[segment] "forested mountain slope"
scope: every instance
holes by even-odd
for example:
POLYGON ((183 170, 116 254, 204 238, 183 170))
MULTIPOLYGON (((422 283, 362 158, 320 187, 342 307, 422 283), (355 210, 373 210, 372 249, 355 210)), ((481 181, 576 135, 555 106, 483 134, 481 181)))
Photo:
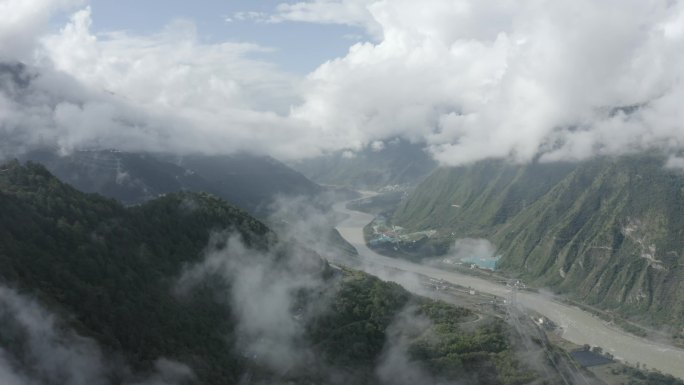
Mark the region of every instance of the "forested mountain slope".
POLYGON ((57 180, 42 165, 13 162, 0 166, 0 303, 16 304, 33 297, 45 310, 32 311, 43 321, 34 322, 19 309, 38 305, 3 307, 0 311, 0 377, 10 370, 30 384, 50 384, 58 378, 73 384, 141 384, 148 375, 146 384, 302 383, 357 384, 443 383, 450 379, 476 384, 524 384, 549 375, 533 370, 515 358, 516 338, 500 319, 486 318, 474 325, 462 326, 475 318, 471 311, 411 295, 396 284, 387 283, 355 271, 333 268, 314 253, 291 242, 280 241, 267 227, 240 210, 208 194, 174 193, 128 209, 113 200, 81 192, 57 180), (103 357, 96 369, 82 371, 83 356, 103 357), (179 366, 164 376, 153 371, 179 366), (37 342, 48 337, 49 349, 37 342))
POLYGON ((167 193, 183 191, 210 192, 253 214, 265 216, 273 199, 279 196, 303 196, 312 197, 323 191, 321 187, 273 158, 245 154, 218 156, 198 155, 177 156, 165 154, 132 153, 113 150, 80 150, 68 155, 59 155, 49 150, 27 152, 22 158, 41 163, 62 180, 82 191, 98 193, 118 200, 126 204, 138 204, 167 193))
POLYGON ((488 161, 465 167, 441 169, 434 173, 399 207, 394 216, 394 223, 413 229, 440 229, 443 234, 455 234, 440 240, 445 243, 455 238, 476 237, 486 238, 494 242, 502 258, 498 264, 501 269, 528 279, 539 285, 569 293, 587 303, 618 311, 644 321, 659 324, 681 325, 684 318, 684 278, 682 268, 684 261, 684 176, 681 170, 664 168, 664 157, 642 155, 613 158, 600 158, 578 163, 535 163, 527 165, 512 165, 496 161, 488 161))

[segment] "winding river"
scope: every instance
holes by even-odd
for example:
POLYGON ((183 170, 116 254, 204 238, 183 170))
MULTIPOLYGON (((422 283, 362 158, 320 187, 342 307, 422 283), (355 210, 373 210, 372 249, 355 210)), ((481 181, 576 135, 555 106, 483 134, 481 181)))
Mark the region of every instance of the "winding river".
MULTIPOLYGON (((633 363, 639 362, 651 368, 684 379, 684 350, 665 343, 654 342, 625 332, 578 308, 555 301, 551 297, 541 294, 526 292, 517 292, 518 303, 545 316, 562 327, 564 339, 580 345, 587 344, 601 347, 621 360, 633 363)), ((369 273, 383 277, 391 276, 398 271, 417 274, 466 287, 470 287, 478 291, 506 298, 510 292, 509 287, 483 279, 463 274, 414 263, 404 260, 379 255, 366 246, 363 237, 363 227, 374 219, 372 215, 347 209, 346 202, 340 202, 333 207, 334 211, 347 215, 345 219, 338 224, 337 229, 344 239, 356 248, 361 262, 357 267, 369 273), (392 273, 381 274, 383 270, 392 273)), ((404 280, 397 280, 409 290, 420 293, 417 285, 406 284, 404 280)))

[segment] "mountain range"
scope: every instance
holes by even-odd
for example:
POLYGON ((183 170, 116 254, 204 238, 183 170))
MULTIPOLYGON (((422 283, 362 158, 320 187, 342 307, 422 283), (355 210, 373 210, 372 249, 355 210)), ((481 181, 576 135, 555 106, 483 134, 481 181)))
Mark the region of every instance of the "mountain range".
POLYGON ((29 160, 41 163, 62 180, 82 191, 102 194, 128 205, 138 204, 167 193, 182 191, 192 191, 212 193, 251 213, 262 217, 269 214, 269 206, 276 197, 306 196, 310 198, 323 192, 323 188, 273 158, 245 154, 216 156, 200 155, 177 156, 165 154, 133 153, 114 150, 80 150, 68 155, 59 155, 54 150, 30 151, 21 156, 21 160, 29 160))
POLYGON ((539 287, 547 287, 590 305, 613 311, 644 323, 677 329, 684 321, 684 175, 680 169, 667 168, 665 156, 643 154, 617 157, 602 157, 580 162, 515 164, 492 160, 461 167, 439 169, 429 176, 393 213, 393 223, 414 231, 432 229, 438 232, 430 241, 441 254, 447 254, 457 239, 470 238, 484 238, 492 242, 501 258, 497 265, 501 271, 522 278, 539 287))
POLYGON ((412 295, 399 286, 353 270, 332 266, 312 251, 291 240, 282 240, 259 220, 207 193, 176 192, 128 208, 101 195, 83 193, 58 180, 39 164, 12 162, 0 166, 0 295, 2 327, 0 331, 0 378, 23 383, 115 384, 222 384, 227 383, 374 384, 445 383, 457 378, 459 383, 496 384, 519 384, 546 379, 553 382, 556 375, 515 357, 520 338, 500 318, 478 315, 471 310, 412 295))

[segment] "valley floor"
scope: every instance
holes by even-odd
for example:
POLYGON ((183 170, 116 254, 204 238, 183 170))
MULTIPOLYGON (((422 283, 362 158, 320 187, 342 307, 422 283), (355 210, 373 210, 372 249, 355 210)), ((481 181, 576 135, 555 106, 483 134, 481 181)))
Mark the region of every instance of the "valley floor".
MULTIPOLYGON (((522 306, 545 316, 558 325, 562 331, 562 338, 579 345, 589 344, 593 346, 599 346, 623 362, 646 364, 650 368, 684 379, 684 349, 680 349, 667 344, 649 340, 627 333, 584 310, 556 301, 552 297, 543 294, 527 292, 517 292, 516 301, 522 306)), ((342 236, 357 249, 360 260, 342 260, 333 262, 343 264, 351 264, 369 273, 401 284, 409 290, 425 296, 427 290, 417 277, 421 276, 450 283, 501 298, 511 298, 511 288, 480 278, 388 257, 377 254, 366 246, 363 234, 363 227, 373 219, 372 215, 346 209, 347 202, 340 202, 333 209, 347 217, 336 228, 342 236)))

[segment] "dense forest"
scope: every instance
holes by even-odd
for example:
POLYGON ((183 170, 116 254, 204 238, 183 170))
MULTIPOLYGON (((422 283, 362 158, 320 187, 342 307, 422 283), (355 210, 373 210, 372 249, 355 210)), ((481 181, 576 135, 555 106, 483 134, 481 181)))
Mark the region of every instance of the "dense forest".
MULTIPOLYGON (((59 326, 99 345, 108 361, 121 361, 126 371, 108 369, 99 383, 131 383, 131 378, 155 371, 162 359, 185 364, 194 375, 171 383, 192 382, 206 384, 245 383, 437 383, 453 379, 480 384, 523 384, 543 377, 515 358, 511 330, 500 319, 488 317, 466 327, 476 316, 469 310, 411 295, 399 286, 356 271, 331 266, 314 253, 291 242, 283 242, 263 224, 218 198, 202 193, 173 193, 131 208, 98 195, 82 193, 59 181, 40 164, 11 162, 0 167, 0 275, 2 285, 34 299, 57 318, 59 326), (281 322, 280 327, 258 329, 272 318, 281 322), (287 306, 262 306, 273 297, 287 306)), ((0 333, 0 348, 18 370, 40 383, 40 378, 25 330, 18 326, 0 333)), ((1 314, 21 325, 19 315, 1 314)))

